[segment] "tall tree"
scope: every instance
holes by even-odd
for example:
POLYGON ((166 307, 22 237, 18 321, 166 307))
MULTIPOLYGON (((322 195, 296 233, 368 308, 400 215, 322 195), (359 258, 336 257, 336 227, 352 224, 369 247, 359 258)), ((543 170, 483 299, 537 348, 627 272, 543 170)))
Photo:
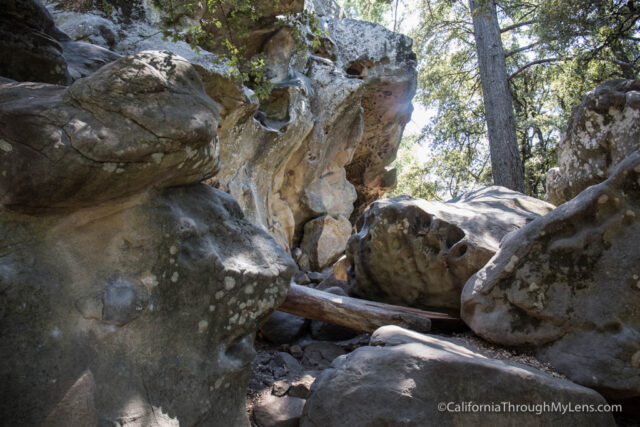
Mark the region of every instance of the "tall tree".
MULTIPOLYGON (((515 125, 519 156, 524 166, 524 187, 527 194, 541 198, 545 196, 545 173, 556 164, 556 148, 572 109, 586 93, 604 81, 614 78, 637 78, 640 71, 640 0, 491 0, 492 22, 499 25, 502 44, 509 90, 515 111, 515 125)), ((397 190, 432 198, 449 198, 480 185, 490 185, 493 172, 487 139, 487 117, 473 22, 474 16, 469 13, 469 0, 400 0, 405 16, 399 16, 399 22, 418 22, 409 35, 414 38, 419 70, 417 102, 423 105, 429 114, 419 142, 406 141, 398 163, 401 184, 397 190), (428 146, 429 155, 425 154, 417 145, 428 146), (421 152, 421 159, 411 158, 414 152, 421 152)), ((380 16, 390 29, 393 22, 392 0, 338 0, 359 5, 361 10, 374 10, 372 4, 385 11, 380 16)), ((475 0, 481 7, 489 0, 475 0)))
POLYGON ((469 8, 472 16, 474 37, 480 78, 482 87, 494 184, 504 186, 516 191, 525 192, 522 164, 518 149, 513 104, 509 87, 505 56, 495 3, 491 0, 469 0, 469 8))

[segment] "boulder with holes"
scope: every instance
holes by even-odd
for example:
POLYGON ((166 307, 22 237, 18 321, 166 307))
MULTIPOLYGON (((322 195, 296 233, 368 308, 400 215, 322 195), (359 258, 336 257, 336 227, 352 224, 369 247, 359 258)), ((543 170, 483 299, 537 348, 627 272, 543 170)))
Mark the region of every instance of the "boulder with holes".
POLYGON ((0 349, 0 418, 15 425, 89 426, 102 425, 152 426, 203 425, 246 426, 245 393, 254 352, 253 341, 258 325, 284 300, 294 269, 293 261, 267 232, 249 222, 232 196, 197 182, 215 173, 218 164, 217 141, 218 105, 206 96, 197 73, 185 59, 166 52, 147 52, 119 59, 69 87, 4 79, 0 81, 0 235, 0 311, 2 338, 0 349))
POLYGON ((560 372, 576 382, 600 391, 608 398, 640 397, 640 262, 640 149, 622 161, 607 180, 586 190, 548 215, 529 224, 507 237, 492 260, 466 283, 462 299, 462 318, 481 337, 499 344, 534 348, 539 358, 550 363, 560 372))
MULTIPOLYGON (((206 93, 221 106, 218 127, 221 169, 208 183, 233 195, 249 218, 262 226, 286 248, 292 251, 300 243, 306 222, 325 215, 355 219, 369 202, 378 198, 395 184, 395 171, 387 167, 393 160, 405 125, 412 112, 411 100, 416 90, 416 60, 411 39, 375 24, 347 19, 334 0, 291 0, 274 5, 269 1, 256 2, 256 11, 265 18, 249 24, 249 34, 243 49, 247 55, 262 54, 265 60, 265 74, 274 88, 266 99, 258 99, 250 89, 237 83, 228 67, 215 63, 216 53, 202 51, 198 55, 187 43, 162 40, 161 25, 177 25, 167 20, 169 16, 145 1, 148 15, 143 21, 127 17, 109 28, 92 18, 95 28, 71 33, 80 40, 86 39, 88 31, 98 40, 107 36, 109 48, 126 56, 148 49, 169 50, 185 58, 194 65, 204 83, 206 93), (276 16, 300 10, 317 13, 320 27, 328 30, 316 42, 306 26, 299 27, 301 37, 293 37, 288 29, 274 26, 276 16), (112 39, 109 31, 118 35, 112 39)), ((191 11, 176 9, 173 16, 179 22, 202 18, 202 9, 196 5, 191 11)), ((82 15, 74 12, 53 10, 54 18, 67 28, 70 19, 82 22, 82 15)))
MULTIPOLYGON (((222 170, 211 182, 235 196, 248 216, 268 229, 284 247, 294 249, 303 238, 306 223, 324 215, 354 219, 369 202, 379 197, 395 184, 395 173, 386 169, 393 160, 405 125, 412 111, 411 102, 416 86, 415 56, 408 37, 388 31, 379 25, 340 18, 341 12, 331 0, 306 1, 306 9, 317 11, 321 23, 330 35, 321 37, 320 44, 296 52, 284 31, 278 32, 264 45, 268 74, 275 87, 269 98, 255 104, 251 113, 245 108, 253 103, 250 98, 240 92, 223 112, 220 130, 222 170)), ((217 101, 223 92, 212 86, 209 92, 217 101)))
POLYGON ((489 187, 460 196, 447 202, 430 202, 405 196, 382 200, 372 203, 364 214, 362 228, 348 241, 347 254, 350 263, 349 278, 352 294, 363 298, 426 309, 436 308, 456 313, 460 306, 460 295, 465 282, 491 258, 498 248, 500 240, 508 233, 521 227, 532 220, 551 211, 554 207, 549 204, 502 187, 489 187))

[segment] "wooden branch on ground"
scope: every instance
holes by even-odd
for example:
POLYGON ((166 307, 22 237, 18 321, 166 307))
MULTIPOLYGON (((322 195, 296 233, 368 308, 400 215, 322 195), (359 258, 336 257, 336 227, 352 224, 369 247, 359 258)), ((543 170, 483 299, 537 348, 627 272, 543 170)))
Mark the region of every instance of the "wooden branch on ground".
POLYGON ((375 302, 354 298, 340 296, 295 284, 292 284, 285 301, 278 310, 306 318, 345 326, 360 332, 370 333, 385 325, 396 325, 419 332, 427 332, 431 330, 432 320, 458 325, 461 320, 443 313, 433 312, 375 302))

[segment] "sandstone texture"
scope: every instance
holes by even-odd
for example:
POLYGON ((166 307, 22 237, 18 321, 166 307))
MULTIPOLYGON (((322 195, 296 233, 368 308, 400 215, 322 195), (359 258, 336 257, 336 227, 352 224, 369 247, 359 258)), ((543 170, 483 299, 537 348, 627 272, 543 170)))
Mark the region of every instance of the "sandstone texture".
POLYGON ((375 332, 371 339, 373 346, 363 347, 335 360, 330 368, 320 374, 312 386, 301 419, 301 426, 371 426, 375 425, 404 426, 420 426, 437 425, 447 426, 492 425, 500 426, 557 424, 573 426, 614 426, 613 416, 605 413, 562 413, 508 412, 488 412, 456 411, 454 403, 473 402, 477 404, 491 404, 495 402, 508 402, 514 405, 541 405, 547 402, 556 402, 567 405, 591 404, 595 406, 606 402, 602 396, 592 390, 517 363, 490 359, 451 339, 420 334, 397 327, 386 326, 375 332), (452 403, 449 411, 438 409, 439 402, 452 403))
POLYGON ((288 60, 281 67, 271 98, 252 107, 248 97, 243 104, 230 105, 223 114, 221 137, 221 171, 213 180, 214 185, 229 191, 239 202, 249 217, 263 225, 287 248, 296 247, 301 238, 307 222, 323 215, 352 217, 368 203, 372 197, 376 198, 396 183, 385 168, 394 158, 404 124, 408 121, 412 109, 410 101, 415 91, 415 59, 411 49, 410 39, 390 32, 374 24, 324 17, 323 21, 331 36, 323 40, 323 49, 317 52, 282 52, 282 42, 272 55, 288 60), (346 49, 357 33, 359 49, 346 49), (225 117, 231 117, 232 126, 225 124, 225 117), (376 131, 383 126, 387 131, 384 135, 376 131))
POLYGON ((558 149, 558 167, 551 169, 547 175, 547 191, 550 202, 558 205, 571 199, 587 187, 604 181, 624 158, 640 148, 640 80, 613 80, 603 84, 585 96, 581 104, 574 109, 565 135, 558 149))
POLYGON ((308 256, 311 268, 315 271, 319 271, 331 265, 344 253, 348 240, 351 234, 351 224, 347 218, 340 216, 336 218, 327 215, 310 221, 305 224, 303 237, 300 246, 304 253, 308 256))
POLYGON ((546 216, 537 219, 507 237, 489 263, 466 283, 462 297, 462 317, 475 333, 492 342, 509 346, 526 346, 535 348, 540 359, 551 363, 555 369, 577 383, 596 389, 611 398, 640 397, 640 262, 640 151, 636 151, 621 162, 609 178, 600 184, 590 187, 546 216))
POLYGON ((196 182, 215 174, 218 161, 218 143, 216 133, 219 107, 203 92, 202 83, 191 65, 183 59, 167 52, 145 52, 120 59, 102 68, 88 78, 79 80, 68 87, 30 83, 11 82, 0 85, 0 138, 1 142, 0 171, 2 178, 0 204, 13 209, 65 208, 93 204, 120 196, 133 194, 152 187, 166 187, 196 182))
POLYGON ((254 354, 253 339, 258 326, 284 298, 294 271, 293 261, 268 233, 249 222, 232 196, 198 182, 216 173, 218 162, 217 126, 219 106, 205 95, 199 76, 186 60, 168 52, 145 52, 119 59, 68 87, 3 79, 0 88, 0 315, 1 322, 0 371, 0 416, 14 425, 97 426, 247 425, 245 393, 254 354))
MULTIPOLYGON (((249 88, 238 85, 228 74, 228 66, 214 63, 215 55, 206 51, 196 52, 185 42, 164 41, 158 26, 167 24, 167 15, 147 1, 118 22, 107 21, 96 15, 58 10, 54 3, 50 6, 55 20, 76 39, 95 42, 123 55, 131 55, 146 50, 167 50, 187 59, 198 71, 208 95, 221 107, 217 133, 220 144, 220 171, 208 182, 233 195, 247 216, 255 223, 262 226, 289 252, 300 245, 306 222, 325 215, 355 219, 365 207, 395 185, 395 171, 387 167, 394 159, 404 126, 412 112, 411 100, 416 90, 416 62, 411 39, 389 31, 378 25, 343 18, 343 12, 332 0, 280 2, 276 9, 266 0, 255 5, 265 16, 257 23, 249 23, 250 31, 244 47, 248 55, 263 53, 274 90, 268 99, 258 100, 249 88), (297 50, 290 31, 285 28, 276 31, 275 21, 278 15, 304 10, 316 13, 329 36, 322 36, 320 45, 297 50)), ((192 12, 179 14, 171 24, 194 22, 201 17, 201 9, 195 8, 192 12)), ((303 39, 311 30, 301 27, 303 39)))
POLYGON ((460 305, 460 296, 463 286, 470 276, 481 268, 497 251, 501 239, 510 232, 519 228, 541 215, 545 215, 553 209, 553 205, 498 186, 485 188, 465 194, 447 202, 430 202, 403 196, 378 201, 371 204, 363 216, 361 229, 348 242, 349 283, 353 294, 363 298, 426 309, 435 308, 458 312, 460 305))
MULTIPOLYGON (((340 18, 342 11, 331 1, 309 1, 303 7, 319 14, 322 27, 330 34, 322 38, 320 47, 296 50, 288 30, 272 31, 267 18, 264 29, 252 33, 248 51, 265 54, 269 77, 275 87, 269 99, 258 101, 248 88, 239 86, 228 77, 225 65, 211 64, 212 54, 205 52, 198 56, 185 42, 172 43, 162 40, 158 29, 147 22, 132 20, 118 24, 122 38, 117 38, 108 46, 122 54, 133 54, 146 49, 167 49, 185 58, 193 64, 201 75, 207 94, 221 106, 219 130, 221 170, 210 182, 215 186, 231 193, 251 220, 264 227, 287 249, 292 249, 300 243, 306 222, 323 215, 340 216, 353 219, 372 201, 395 185, 395 172, 387 168, 395 157, 402 131, 412 112, 411 102, 416 86, 415 56, 411 50, 411 39, 391 32, 378 25, 340 18)), ((53 17, 66 25, 73 19, 70 12, 56 12, 53 17)), ((284 2, 293 10, 302 10, 302 2, 284 2)), ((159 14, 147 5, 147 16, 159 14)), ((87 40, 86 34, 78 32, 76 37, 87 40)))

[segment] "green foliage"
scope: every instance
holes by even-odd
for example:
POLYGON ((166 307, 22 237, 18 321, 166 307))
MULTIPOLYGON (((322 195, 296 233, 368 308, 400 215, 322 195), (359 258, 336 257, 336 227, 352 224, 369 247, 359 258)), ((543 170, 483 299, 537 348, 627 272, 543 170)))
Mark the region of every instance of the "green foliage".
POLYGON ((408 137, 403 139, 398 152, 397 157, 393 165, 399 171, 396 188, 385 196, 389 197, 393 197, 401 195, 408 195, 429 200, 435 199, 439 199, 437 184, 429 179, 429 172, 425 164, 420 162, 418 154, 419 146, 415 138, 408 137))
POLYGON ((417 137, 405 137, 400 146, 394 166, 399 170, 397 187, 386 196, 408 195, 429 200, 440 200, 454 197, 469 189, 468 183, 472 181, 480 185, 490 185, 491 177, 491 171, 488 160, 488 153, 475 151, 469 145, 462 150, 442 149, 438 147, 430 152, 429 158, 425 162, 420 161, 419 153, 422 149, 417 137))
POLYGON ((107 2, 107 0, 101 0, 103 10, 108 14, 112 14, 115 10, 114 6, 107 2))
MULTIPOLYGON (((503 32, 503 45, 507 54, 507 71, 512 77, 509 82, 515 110, 517 135, 524 169, 526 193, 543 198, 546 171, 557 163, 557 146, 572 109, 586 93, 610 78, 637 78, 640 58, 639 19, 640 9, 627 0, 503 0, 498 3, 498 17, 502 28, 512 26, 511 30, 503 32)), ((430 172, 421 175, 411 169, 415 164, 400 165, 402 179, 421 176, 430 179, 438 197, 445 198, 490 181, 482 91, 478 75, 472 23, 467 1, 451 0, 414 0, 413 6, 420 14, 420 24, 411 33, 419 60, 418 101, 426 107, 436 111, 422 132, 420 144, 429 148, 433 160, 422 166, 430 172)), ((403 183, 399 188, 422 188, 403 183)))
MULTIPOLYGON (((265 5, 275 11, 281 0, 273 0, 269 3, 260 5, 252 0, 207 0, 203 10, 196 10, 204 4, 190 0, 154 0, 155 4, 167 13, 167 25, 163 31, 164 38, 174 41, 184 41, 197 51, 201 48, 216 54, 216 62, 227 65, 227 75, 239 83, 251 87, 259 99, 267 99, 274 87, 266 75, 266 62, 263 54, 250 52, 247 48, 248 42, 253 32, 266 17, 264 13, 265 5), (181 18, 195 15, 201 16, 196 24, 185 28, 180 26, 181 18)), ((294 39, 296 49, 301 50, 309 46, 316 48, 321 44, 320 40, 329 34, 322 28, 317 15, 305 11, 298 13, 290 13, 274 18, 273 28, 287 28, 294 39)))
POLYGON ((537 21, 532 30, 547 50, 558 53, 564 53, 576 58, 583 67, 587 67, 595 62, 609 62, 617 65, 618 69, 614 73, 626 78, 634 78, 639 70, 640 48, 638 42, 638 22, 640 18, 640 4, 636 6, 632 0, 540 0, 537 12, 537 21))
POLYGON ((393 0, 343 0, 340 5, 346 10, 348 15, 360 19, 371 22, 380 23, 384 23, 384 14, 391 10, 393 0))
POLYGON ((316 14, 304 10, 300 13, 286 16, 278 22, 279 25, 288 28, 296 44, 296 49, 301 50, 309 47, 313 50, 318 49, 321 45, 321 38, 330 36, 328 32, 322 28, 319 18, 316 14))

